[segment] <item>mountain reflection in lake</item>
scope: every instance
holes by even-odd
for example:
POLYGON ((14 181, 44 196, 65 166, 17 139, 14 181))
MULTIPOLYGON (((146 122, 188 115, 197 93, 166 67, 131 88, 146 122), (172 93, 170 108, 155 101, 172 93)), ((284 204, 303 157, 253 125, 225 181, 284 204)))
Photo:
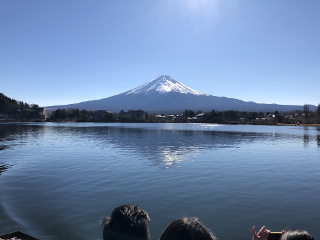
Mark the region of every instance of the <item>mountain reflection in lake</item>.
POLYGON ((87 140, 96 142, 101 149, 112 146, 122 153, 129 154, 133 157, 142 157, 150 160, 150 164, 162 167, 167 167, 185 161, 193 161, 198 152, 211 149, 226 148, 231 148, 243 143, 257 140, 264 135, 229 132, 231 133, 222 133, 209 131, 171 130, 155 130, 128 128, 123 128, 105 127, 103 128, 96 128, 94 134, 92 134, 92 128, 81 128, 69 129, 70 133, 74 136, 79 138, 84 135, 87 136, 87 140))
POLYGON ((28 123, 24 124, 0 124, 0 219, 1 233, 19 229, 44 239, 102 239, 102 231, 97 224, 100 217, 109 215, 114 207, 129 203, 141 206, 147 210, 151 219, 150 228, 153 239, 157 239, 165 227, 174 219, 183 216, 197 216, 221 239, 229 239, 233 238, 250 239, 252 226, 267 225, 272 231, 278 231, 290 225, 301 226, 319 237, 318 218, 320 195, 319 183, 320 128, 308 127, 242 126, 203 124, 136 124, 60 123, 28 123))

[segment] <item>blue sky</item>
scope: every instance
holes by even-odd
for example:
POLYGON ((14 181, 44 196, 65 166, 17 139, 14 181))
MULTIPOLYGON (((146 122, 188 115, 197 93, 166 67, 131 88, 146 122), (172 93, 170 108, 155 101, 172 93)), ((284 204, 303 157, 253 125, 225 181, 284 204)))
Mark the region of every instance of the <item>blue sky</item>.
POLYGON ((259 1, 249 0, 83 0, 0 0, 0 92, 14 99, 43 106, 72 103, 109 97, 139 86, 161 75, 169 75, 193 89, 216 96, 222 96, 261 103, 295 104, 302 105, 306 103, 316 105, 320 104, 320 0, 263 0, 259 1))

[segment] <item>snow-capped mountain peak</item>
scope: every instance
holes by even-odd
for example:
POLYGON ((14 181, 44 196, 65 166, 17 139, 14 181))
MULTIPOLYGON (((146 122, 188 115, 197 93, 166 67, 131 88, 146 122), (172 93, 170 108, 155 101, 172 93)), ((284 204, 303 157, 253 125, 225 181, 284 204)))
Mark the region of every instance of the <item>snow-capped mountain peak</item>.
POLYGON ((138 94, 142 93, 146 94, 157 93, 166 94, 164 93, 174 92, 186 94, 203 95, 208 95, 190 88, 184 85, 178 81, 171 77, 167 75, 162 75, 141 86, 131 90, 125 93, 126 95, 133 94, 138 94))

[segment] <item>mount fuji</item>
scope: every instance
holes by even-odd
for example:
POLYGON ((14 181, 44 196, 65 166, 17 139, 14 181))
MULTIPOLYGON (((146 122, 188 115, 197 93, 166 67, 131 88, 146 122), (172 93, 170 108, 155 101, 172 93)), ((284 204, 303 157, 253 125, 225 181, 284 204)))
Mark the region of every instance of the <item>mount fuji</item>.
POLYGON ((298 110, 302 110, 304 106, 292 105, 264 104, 260 104, 252 102, 247 102, 232 98, 212 96, 195 90, 186 86, 168 75, 162 75, 150 81, 143 85, 123 93, 102 99, 89 101, 66 105, 53 106, 47 107, 48 110, 78 108, 78 109, 95 110, 108 110, 112 112, 119 112, 122 110, 141 109, 149 113, 155 113, 159 114, 166 113, 178 114, 183 112, 186 109, 196 111, 208 112, 214 109, 220 111, 230 110, 247 111, 252 111, 273 112, 277 110, 283 112, 298 110))

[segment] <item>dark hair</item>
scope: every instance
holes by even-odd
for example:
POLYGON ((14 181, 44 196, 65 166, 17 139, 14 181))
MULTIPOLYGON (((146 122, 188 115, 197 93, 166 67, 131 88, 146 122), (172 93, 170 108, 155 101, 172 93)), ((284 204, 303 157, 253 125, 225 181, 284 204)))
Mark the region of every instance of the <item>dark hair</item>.
POLYGON ((302 230, 290 230, 286 232, 281 236, 281 240, 315 240, 315 239, 311 234, 306 231, 302 230))
POLYGON ((105 218, 101 220, 100 224, 104 228, 103 233, 104 240, 115 239, 133 239, 150 240, 150 235, 148 225, 150 220, 147 212, 143 209, 137 206, 128 205, 124 205, 118 207, 114 209, 110 217, 105 218))
POLYGON ((186 218, 181 218, 174 221, 168 226, 162 234, 160 240, 216 240, 216 238, 205 225, 196 218, 190 218, 184 217, 186 218))

